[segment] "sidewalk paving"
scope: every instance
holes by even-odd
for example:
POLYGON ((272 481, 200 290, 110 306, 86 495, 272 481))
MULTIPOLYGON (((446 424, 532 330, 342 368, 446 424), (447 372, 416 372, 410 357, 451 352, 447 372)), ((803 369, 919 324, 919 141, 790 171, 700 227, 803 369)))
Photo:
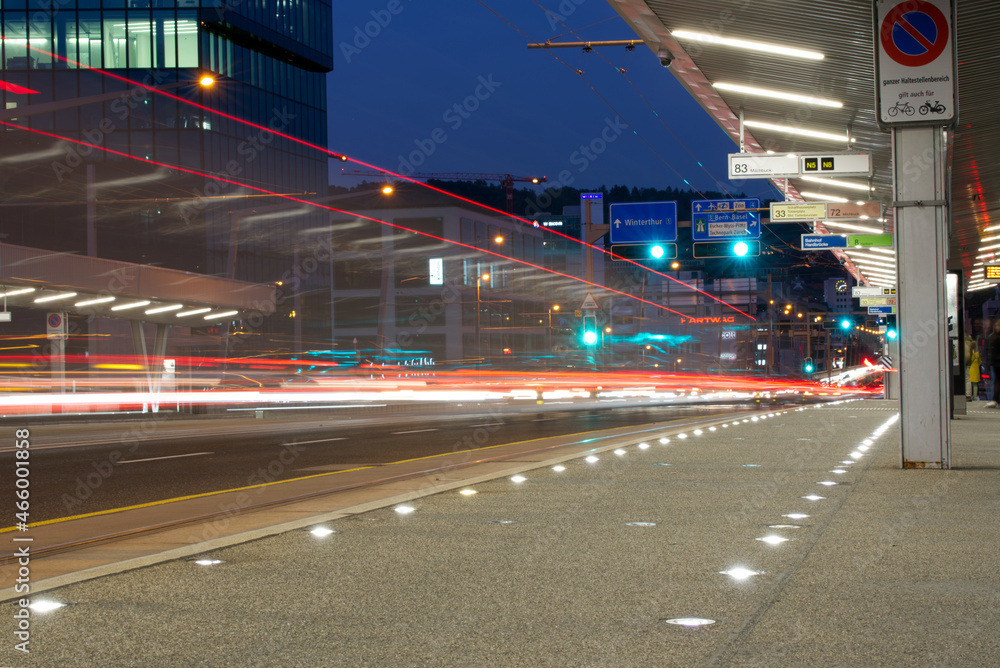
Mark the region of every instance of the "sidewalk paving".
MULTIPOLYGON (((895 402, 866 400, 785 412, 660 442, 657 434, 623 448, 624 454, 602 451, 596 463, 574 458, 560 472, 547 465, 522 472, 523 483, 507 477, 475 484, 476 495, 463 496, 455 490, 415 499, 407 516, 386 507, 326 523, 338 532, 321 539, 301 529, 213 551, 207 556, 224 562, 207 568, 184 559, 60 588, 44 596, 70 605, 31 618, 31 655, 15 652, 12 632, 0 652, 0 666, 977 666, 1000 665, 1000 572, 998 566, 1000 494, 1000 411, 970 406, 969 414, 953 422, 953 470, 900 470, 895 402), (664 620, 691 617, 713 619, 710 625, 691 628, 664 620), (722 572, 739 567, 759 573, 741 581, 722 572), (770 534, 789 540, 774 545, 758 540, 770 534), (868 437, 873 442, 867 453, 855 449, 868 437)), ((2 617, 12 621, 16 605, 4 603, 2 617)))

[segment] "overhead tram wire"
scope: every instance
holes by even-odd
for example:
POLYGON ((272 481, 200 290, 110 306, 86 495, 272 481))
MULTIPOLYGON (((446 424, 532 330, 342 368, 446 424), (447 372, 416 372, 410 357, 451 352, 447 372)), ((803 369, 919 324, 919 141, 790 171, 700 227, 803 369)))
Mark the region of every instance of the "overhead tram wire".
POLYGON ((5 121, 0 121, 0 126, 24 131, 52 138, 64 140, 75 144, 152 165, 160 166, 186 173, 246 188, 301 204, 374 222, 396 229, 486 254, 582 283, 592 287, 630 298, 670 312, 682 317, 689 316, 652 301, 612 288, 568 274, 549 269, 536 264, 504 255, 500 253, 431 234, 354 212, 271 191, 236 181, 176 165, 172 165, 137 156, 37 129, 28 128, 5 121))
MULTIPOLYGON (((732 195, 723 183, 713 175, 666 122, 649 101, 641 92, 627 74, 625 69, 616 66, 598 50, 597 55, 622 75, 635 92, 662 125, 675 139, 678 143, 688 154, 719 187, 720 191, 731 197, 732 195)), ((556 15, 546 8, 537 0, 532 0, 538 7, 551 15, 561 25, 570 32, 565 34, 571 34, 579 40, 584 41, 582 37, 556 15)), ((704 199, 705 195, 696 190, 704 199)), ((561 35, 549 40, 557 38, 565 35, 561 35)), ((690 186, 689 182, 685 180, 686 184, 690 186)))
MULTIPOLYGON (((723 183, 712 174, 665 121, 648 100, 639 90, 633 81, 629 78, 624 69, 617 67, 598 50, 598 55, 606 62, 624 76, 626 80, 640 98, 647 106, 660 122, 671 134, 688 154, 720 188, 723 193, 732 197, 732 195, 723 183)), ((567 34, 571 34, 579 40, 584 41, 582 37, 577 32, 572 29, 549 10, 540 4, 537 0, 533 0, 538 7, 542 9, 547 13, 552 14, 553 18, 569 32, 550 39, 557 39, 567 34)), ((765 191, 764 196, 773 196, 773 189, 777 187, 768 180, 769 188, 765 191)), ((592 26, 586 26, 577 30, 582 30, 592 26)), ((762 221, 761 221, 761 225, 770 227, 762 221)), ((518 31, 530 39, 523 31, 518 31)), ((706 196, 695 189, 704 197, 706 196)), ((689 184, 685 179, 685 183, 689 184)), ((532 40, 537 44, 537 41, 532 40)), ((761 195, 759 192, 757 196, 761 195)))
MULTIPOLYGON (((626 119, 597 89, 584 75, 582 71, 574 68, 555 54, 548 51, 549 55, 568 69, 577 74, 609 109, 623 121, 640 141, 686 184, 691 185, 676 168, 665 159, 626 119)), ((535 44, 543 44, 531 37, 498 12, 481 0, 477 0, 477 2, 531 42, 535 44)), ((691 186, 700 196, 706 197, 701 191, 691 186)))
MULTIPOLYGON (((99 68, 90 67, 64 56, 59 55, 29 44, 28 48, 58 59, 82 69, 86 69, 161 95, 256 129, 260 129, 344 161, 350 161, 369 168, 381 171, 395 177, 520 222, 535 227, 535 222, 503 211, 430 185, 404 175, 325 148, 282 132, 226 113, 156 88, 150 85, 141 83, 99 68)), ((545 232, 559 236, 607 255, 614 259, 627 262, 653 274, 660 276, 701 294, 753 320, 754 317, 723 300, 663 272, 658 271, 633 260, 618 255, 606 249, 549 228, 544 228, 545 232)), ((647 141, 633 129, 633 133, 655 154, 683 180, 683 176, 660 156, 647 141)), ((581 75, 594 92, 632 129, 628 123, 600 93, 581 75)), ((531 39, 501 16, 484 4, 484 6, 524 35, 527 39, 531 39)), ((550 54, 565 66, 571 67, 553 54, 550 54)), ((246 187, 252 187, 235 181, 234 184, 246 187)), ((212 177, 225 182, 224 178, 212 177)), ((695 190, 704 197, 702 192, 695 190)))

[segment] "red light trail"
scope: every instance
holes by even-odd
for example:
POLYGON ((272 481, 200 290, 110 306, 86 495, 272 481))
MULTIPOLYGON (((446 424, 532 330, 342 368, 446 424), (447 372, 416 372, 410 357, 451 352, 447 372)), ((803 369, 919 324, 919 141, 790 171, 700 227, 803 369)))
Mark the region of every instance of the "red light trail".
POLYGON ((341 209, 265 189, 207 173, 132 155, 112 149, 51 133, 18 125, 0 120, 1 125, 65 141, 145 163, 211 179, 249 189, 295 202, 338 213, 345 214, 423 236, 429 238, 494 256, 549 273, 583 283, 587 285, 630 298, 684 317, 688 316, 660 304, 568 274, 549 269, 523 260, 519 260, 499 253, 416 230, 404 226, 341 209))
MULTIPOLYGON (((77 68, 89 70, 167 97, 253 128, 266 131, 299 144, 316 150, 344 161, 348 160, 450 197, 532 226, 536 227, 535 222, 446 191, 401 174, 386 169, 339 153, 274 129, 248 121, 159 89, 154 86, 135 81, 109 71, 84 65, 67 57, 52 53, 29 44, 29 48, 76 66, 77 68)), ((721 299, 669 275, 655 270, 633 260, 623 257, 605 249, 549 228, 539 228, 612 257, 613 259, 623 261, 684 286, 734 310, 752 320, 756 318, 721 299)), ((596 285, 602 289, 614 291, 604 286, 596 285)))

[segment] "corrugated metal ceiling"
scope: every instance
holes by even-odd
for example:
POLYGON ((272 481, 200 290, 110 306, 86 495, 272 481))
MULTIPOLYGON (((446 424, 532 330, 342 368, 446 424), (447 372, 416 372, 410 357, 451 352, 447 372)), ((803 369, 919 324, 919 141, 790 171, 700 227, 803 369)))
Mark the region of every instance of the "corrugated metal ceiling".
MULTIPOLYGON (((888 205, 892 199, 891 147, 889 133, 879 130, 875 106, 873 6, 872 0, 636 0, 608 0, 653 51, 667 47, 675 58, 671 70, 701 104, 738 143, 738 113, 742 106, 746 119, 811 128, 856 137, 850 149, 873 155, 872 199, 888 205), (673 38, 671 31, 688 30, 821 52, 823 60, 801 60, 773 54, 747 51, 673 38), (712 83, 733 83, 838 100, 845 106, 835 109, 719 91, 712 83)), ((994 45, 1000 30, 1000 3, 996 0, 958 0, 959 123, 951 139, 951 184, 954 227, 951 254, 970 273, 982 238, 999 232, 983 232, 995 219, 1000 189, 1000 162, 992 158, 1000 147, 1000 117, 992 99, 1000 83, 1000 54, 994 45)), ((747 151, 804 152, 847 150, 847 145, 763 130, 747 129, 747 151)), ((794 198, 800 189, 845 197, 845 190, 792 179, 794 198)))

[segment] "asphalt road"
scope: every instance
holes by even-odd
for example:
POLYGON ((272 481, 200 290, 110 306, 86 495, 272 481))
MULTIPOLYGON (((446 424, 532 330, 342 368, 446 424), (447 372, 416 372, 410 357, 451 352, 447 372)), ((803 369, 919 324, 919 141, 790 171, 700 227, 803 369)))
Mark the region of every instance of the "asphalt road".
MULTIPOLYGON (((31 523, 197 494, 237 488, 323 472, 376 465, 533 439, 728 412, 745 406, 727 405, 626 407, 609 403, 607 408, 576 410, 503 407, 469 406, 467 415, 440 415, 433 405, 416 414, 344 420, 338 415, 264 419, 248 417, 193 420, 163 417, 96 423, 26 425, 30 431, 31 523)), ((0 444, 0 465, 6 471, 14 471, 14 432, 25 425, 4 425, 4 437, 0 444)), ((11 517, 0 520, 0 526, 13 526, 14 475, 3 475, 0 484, 0 498, 11 499, 11 517)))

